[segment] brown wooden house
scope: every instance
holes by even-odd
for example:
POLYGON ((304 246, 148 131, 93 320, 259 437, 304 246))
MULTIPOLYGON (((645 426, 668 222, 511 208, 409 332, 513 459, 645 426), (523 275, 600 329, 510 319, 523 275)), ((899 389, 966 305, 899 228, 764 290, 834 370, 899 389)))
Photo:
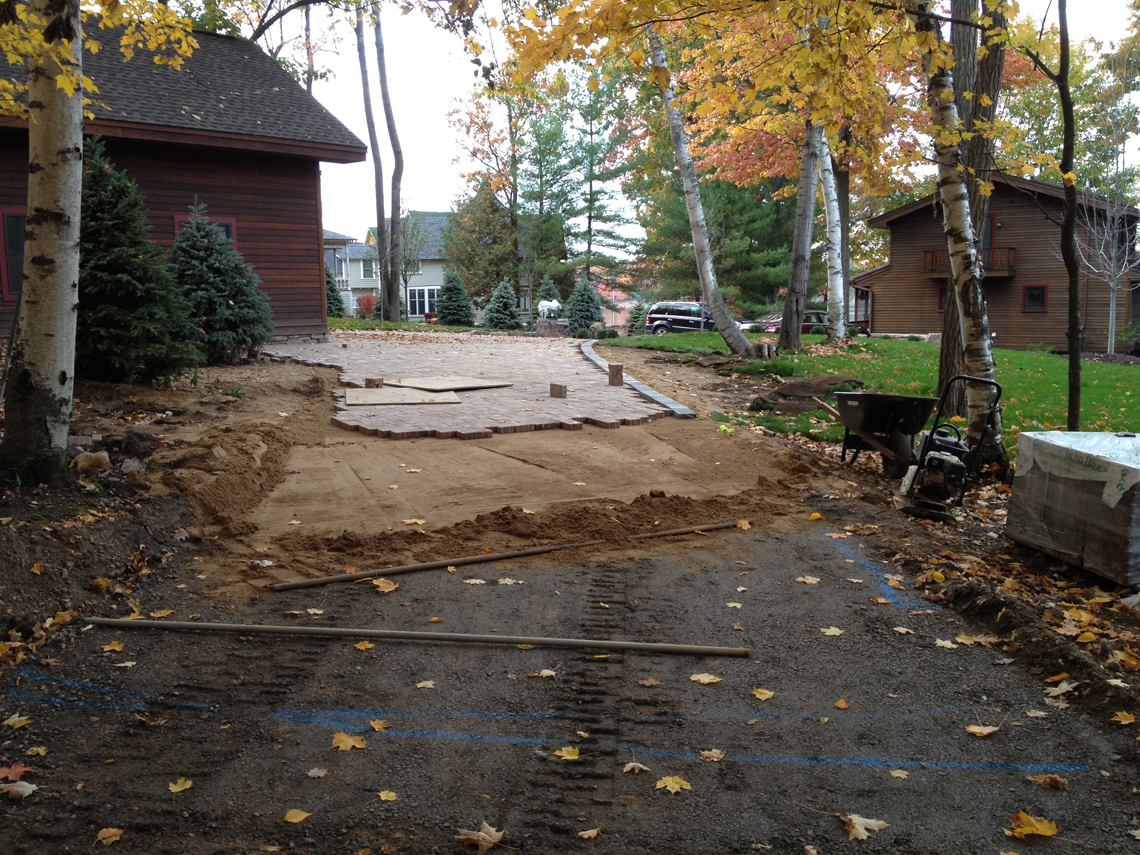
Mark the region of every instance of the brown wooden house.
MULTIPOLYGON (((114 41, 96 30, 105 47, 97 53, 84 53, 84 72, 99 86, 84 133, 103 135, 110 160, 134 180, 147 200, 153 240, 168 248, 194 203, 206 204, 208 217, 221 225, 262 280, 279 337, 322 336, 327 333, 320 185, 320 162, 348 163, 365 160, 366 146, 250 40, 196 32, 198 47, 179 71, 155 65, 149 52, 138 50, 132 60, 124 63, 114 41)), ((6 336, 12 322, 21 277, 28 163, 26 123, 8 120, 0 128, 0 333, 6 336)))
MULTIPOLYGON (((1067 350, 1068 277, 1059 249, 1064 188, 1039 181, 996 175, 980 249, 988 314, 994 346, 1021 349, 1038 343, 1059 351, 1067 350)), ((889 262, 852 278, 856 290, 855 311, 870 319, 871 334, 928 334, 941 332, 949 265, 940 209, 930 196, 867 221, 872 228, 889 228, 889 262)), ((1088 350, 1105 351, 1108 340, 1110 291, 1105 281, 1082 266, 1082 315, 1088 350)), ((1134 265, 1126 271, 1117 295, 1117 330, 1140 321, 1140 294, 1128 288, 1140 281, 1140 269, 1135 266, 1135 239, 1140 210, 1128 208, 1125 217, 1128 260, 1134 265)), ((1104 198, 1085 193, 1082 197, 1084 216, 1078 218, 1078 241, 1084 236, 1083 221, 1104 209, 1104 198)))

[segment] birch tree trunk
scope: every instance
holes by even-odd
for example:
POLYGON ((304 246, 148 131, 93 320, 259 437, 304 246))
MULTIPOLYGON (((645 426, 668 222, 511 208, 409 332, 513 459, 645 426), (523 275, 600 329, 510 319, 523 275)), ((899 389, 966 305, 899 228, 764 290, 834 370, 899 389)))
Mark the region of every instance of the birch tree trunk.
POLYGON ((356 11, 355 30, 358 58, 360 66, 365 114, 371 152, 373 157, 375 194, 377 221, 376 232, 377 272, 380 282, 380 295, 381 319, 394 320, 387 313, 384 297, 387 291, 388 270, 387 266, 388 254, 387 226, 385 220, 385 197, 382 162, 372 106, 364 37, 363 8, 357 4, 356 11))
POLYGON ((819 158, 819 143, 822 138, 821 130, 809 121, 805 125, 792 247, 791 268, 778 344, 781 350, 798 350, 801 345, 801 329, 804 313, 810 265, 810 258, 814 221, 817 178, 816 166, 819 158))
POLYGON ((819 154, 819 178, 823 193, 826 223, 826 253, 828 284, 827 294, 828 316, 827 333, 829 341, 846 338, 845 313, 845 287, 842 263, 842 231, 838 195, 830 151, 826 137, 821 135, 819 154))
POLYGON ((61 73, 81 74, 81 33, 78 3, 57 4, 49 0, 31 0, 28 12, 45 21, 44 38, 59 49, 59 57, 26 60, 30 120, 27 216, 22 281, 22 311, 14 340, 5 410, 4 435, 0 448, 0 477, 34 487, 40 483, 64 483, 69 475, 66 451, 72 406, 78 291, 79 239, 82 168, 82 87, 69 96, 56 82, 61 73))
MULTIPOLYGON (((933 0, 906 0, 906 8, 918 32, 933 35, 934 50, 921 50, 922 69, 927 80, 927 99, 933 125, 944 132, 934 137, 935 160, 938 168, 938 187, 951 270, 951 288, 947 298, 956 300, 961 315, 964 346, 963 358, 967 374, 993 381, 995 375, 988 320, 981 281, 982 272, 976 248, 966 176, 961 167, 958 144, 955 138, 960 127, 954 98, 952 74, 947 64, 939 22, 932 13, 933 0)), ((973 446, 981 439, 996 392, 990 386, 967 386, 968 437, 973 446)), ((989 440, 995 449, 1002 449, 1000 412, 995 418, 994 434, 989 440)), ((1003 452, 1000 463, 1005 464, 1003 452)))
POLYGON ((712 257, 699 186, 680 112, 674 105, 674 90, 662 41, 654 28, 650 27, 647 32, 651 46, 651 65, 664 105, 675 157, 682 179, 686 206, 692 233, 695 258, 703 296, 718 330, 733 353, 741 356, 752 357, 755 349, 732 317, 720 291, 712 263, 712 257))
POLYGON ((376 6, 375 41, 380 88, 388 135, 393 154, 393 171, 390 185, 391 199, 390 232, 388 271, 384 289, 385 315, 389 320, 400 320, 400 289, 402 262, 402 246, 401 187, 404 168, 404 158, 397 130, 394 113, 389 93, 384 44, 380 16, 380 7, 376 6))

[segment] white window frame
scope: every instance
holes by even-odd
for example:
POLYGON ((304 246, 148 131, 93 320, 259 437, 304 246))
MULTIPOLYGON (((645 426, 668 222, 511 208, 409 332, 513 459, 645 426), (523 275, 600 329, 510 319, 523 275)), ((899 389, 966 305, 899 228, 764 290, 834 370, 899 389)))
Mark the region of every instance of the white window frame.
POLYGON ((361 258, 361 280, 372 280, 376 278, 376 259, 366 258, 361 258))
POLYGON ((408 317, 422 317, 425 312, 434 312, 439 298, 440 286, 422 286, 420 287, 408 287, 406 295, 408 317))

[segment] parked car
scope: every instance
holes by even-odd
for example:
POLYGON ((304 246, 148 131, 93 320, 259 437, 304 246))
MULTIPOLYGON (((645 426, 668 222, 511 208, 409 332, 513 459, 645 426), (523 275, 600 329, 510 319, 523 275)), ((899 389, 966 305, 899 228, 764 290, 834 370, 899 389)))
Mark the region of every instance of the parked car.
MULTIPOLYGON (((807 334, 817 327, 827 328, 827 312, 823 310, 805 310, 801 328, 801 334, 807 334)), ((767 317, 754 328, 761 332, 768 333, 778 333, 782 330, 783 314, 775 314, 767 317)), ((848 321, 846 325, 850 334, 857 335, 869 335, 869 326, 866 320, 848 321)))
POLYGON ((703 303, 670 301, 655 303, 650 309, 646 320, 645 333, 656 335, 685 332, 715 330, 716 326, 707 308, 703 303))

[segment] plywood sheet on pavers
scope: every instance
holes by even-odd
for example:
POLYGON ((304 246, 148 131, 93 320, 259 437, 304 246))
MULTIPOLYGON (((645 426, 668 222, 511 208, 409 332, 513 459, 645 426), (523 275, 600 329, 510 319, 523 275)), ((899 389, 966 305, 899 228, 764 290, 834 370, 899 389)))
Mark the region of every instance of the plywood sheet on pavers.
POLYGON ((491 379, 454 375, 437 376, 414 378, 404 378, 393 381, 390 385, 406 387, 430 391, 454 391, 510 387, 513 382, 491 379))
POLYGON ((401 388, 387 385, 379 388, 350 388, 345 390, 345 402, 347 406, 369 405, 373 406, 386 405, 448 404, 457 404, 461 401, 453 391, 432 392, 413 388, 401 388))

